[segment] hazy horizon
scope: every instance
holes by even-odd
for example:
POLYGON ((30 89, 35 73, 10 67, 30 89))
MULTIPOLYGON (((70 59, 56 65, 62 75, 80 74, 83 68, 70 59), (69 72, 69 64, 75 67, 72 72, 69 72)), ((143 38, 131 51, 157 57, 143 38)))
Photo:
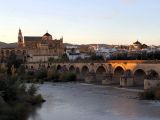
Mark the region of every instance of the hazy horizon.
POLYGON ((17 42, 18 29, 20 27, 24 36, 41 36, 48 30, 49 33, 52 34, 53 38, 59 38, 63 35, 65 43, 80 44, 106 44, 113 45, 111 44, 122 45, 130 45, 138 39, 141 43, 149 45, 160 45, 160 37, 159 33, 160 29, 160 19, 159 15, 160 7, 160 0, 97 0, 48 0, 26 0, 16 0, 12 1, 8 0, 3 1, 1 0, 0 9, 1 18, 0 21, 0 41, 4 42, 9 43, 17 42))

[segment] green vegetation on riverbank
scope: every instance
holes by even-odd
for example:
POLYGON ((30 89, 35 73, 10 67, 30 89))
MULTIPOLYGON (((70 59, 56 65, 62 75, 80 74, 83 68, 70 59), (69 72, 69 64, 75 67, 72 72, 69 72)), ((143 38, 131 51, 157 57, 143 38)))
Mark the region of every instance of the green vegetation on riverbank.
POLYGON ((30 69, 31 70, 24 69, 26 68, 22 65, 18 65, 20 66, 18 68, 14 68, 14 63, 15 62, 11 63, 8 69, 0 68, 0 120, 26 120, 29 115, 34 112, 34 108, 35 108, 41 104, 44 100, 41 94, 37 94, 37 92, 38 88, 34 85, 26 85, 27 82, 31 83, 35 83, 39 82, 43 83, 44 81, 61 82, 75 81, 76 79, 76 74, 68 72, 62 72, 58 71, 56 72, 54 68, 49 69, 43 68, 43 67, 38 70, 30 69))
POLYGON ((26 83, 20 78, 26 74, 24 66, 22 65, 22 61, 18 60, 15 54, 11 54, 9 58, 7 60, 6 67, 0 67, 0 120, 26 120, 29 115, 33 112, 34 108, 37 108, 34 106, 40 105, 44 100, 41 94, 37 94, 37 92, 38 88, 34 85, 28 85, 27 87, 26 83))
POLYGON ((20 82, 17 78, 10 77, 6 77, 6 79, 0 79, 0 120, 25 120, 32 111, 33 106, 41 104, 44 100, 42 96, 39 94, 37 94, 37 87, 36 87, 33 85, 31 85, 28 87, 24 84, 20 82))
POLYGON ((42 83, 46 81, 55 82, 69 82, 76 81, 76 77, 77 77, 75 73, 69 72, 65 71, 67 72, 61 72, 55 71, 51 69, 48 70, 44 68, 42 68, 38 70, 30 70, 26 72, 22 77, 21 75, 21 80, 24 81, 31 83, 38 83, 36 82, 42 83))
POLYGON ((35 111, 33 110, 43 102, 45 101, 41 95, 42 94, 37 94, 37 92, 38 88, 34 85, 26 85, 27 82, 31 83, 35 83, 39 82, 43 83, 45 81, 61 82, 74 81, 76 80, 76 76, 74 73, 66 72, 62 72, 58 71, 54 68, 47 69, 47 68, 42 67, 38 70, 32 69, 27 69, 23 66, 22 62, 17 62, 17 58, 13 53, 7 61, 6 66, 8 67, 0 67, 0 120, 26 120, 29 115, 35 111))

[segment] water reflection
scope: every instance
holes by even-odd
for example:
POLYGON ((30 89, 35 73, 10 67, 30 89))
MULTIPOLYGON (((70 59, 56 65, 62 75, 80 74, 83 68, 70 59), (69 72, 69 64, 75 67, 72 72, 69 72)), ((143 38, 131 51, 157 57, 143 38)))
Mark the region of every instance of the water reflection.
POLYGON ((27 119, 30 120, 106 120, 104 119, 111 120, 158 120, 160 117, 160 102, 145 101, 141 101, 134 99, 130 99, 136 97, 136 94, 131 92, 127 92, 123 90, 118 90, 110 88, 94 86, 95 85, 87 85, 76 83, 55 84, 51 83, 47 83, 45 84, 40 86, 40 91, 44 97, 47 101, 33 114, 27 119))
POLYGON ((40 105, 33 106, 29 117, 28 119, 31 119, 29 118, 35 119, 38 115, 37 111, 41 109, 42 108, 42 104, 38 104, 40 105))

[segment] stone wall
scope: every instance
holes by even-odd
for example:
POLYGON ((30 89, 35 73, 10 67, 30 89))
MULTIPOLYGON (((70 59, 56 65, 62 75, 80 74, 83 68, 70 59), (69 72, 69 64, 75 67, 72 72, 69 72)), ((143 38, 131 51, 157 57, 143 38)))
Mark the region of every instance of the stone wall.
POLYGON ((144 88, 145 90, 149 89, 153 87, 157 87, 155 86, 160 85, 160 80, 151 80, 145 79, 144 82, 144 88))

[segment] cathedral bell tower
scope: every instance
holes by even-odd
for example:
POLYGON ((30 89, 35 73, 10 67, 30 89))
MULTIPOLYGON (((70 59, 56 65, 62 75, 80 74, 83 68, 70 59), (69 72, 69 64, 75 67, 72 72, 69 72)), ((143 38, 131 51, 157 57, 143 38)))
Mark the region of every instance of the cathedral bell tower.
POLYGON ((22 33, 20 28, 19 30, 18 37, 18 46, 19 48, 23 48, 24 46, 22 33))

